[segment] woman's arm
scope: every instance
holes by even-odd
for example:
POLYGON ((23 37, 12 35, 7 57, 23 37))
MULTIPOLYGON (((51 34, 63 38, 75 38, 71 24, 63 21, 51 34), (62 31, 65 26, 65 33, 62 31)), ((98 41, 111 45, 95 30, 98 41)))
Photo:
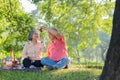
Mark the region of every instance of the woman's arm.
POLYGON ((27 55, 27 45, 26 43, 23 49, 22 55, 22 59, 29 57, 27 55))
POLYGON ((51 29, 53 28, 48 28, 43 26, 41 28, 47 31, 49 32, 47 33, 50 33, 56 37, 56 38, 61 39, 62 37, 63 36, 59 33, 58 32, 58 31, 51 29))
POLYGON ((47 50, 45 45, 44 38, 42 38, 40 39, 41 45, 41 52, 46 52, 47 50))
POLYGON ((45 43, 41 43, 41 52, 47 52, 47 50, 44 44, 45 43))

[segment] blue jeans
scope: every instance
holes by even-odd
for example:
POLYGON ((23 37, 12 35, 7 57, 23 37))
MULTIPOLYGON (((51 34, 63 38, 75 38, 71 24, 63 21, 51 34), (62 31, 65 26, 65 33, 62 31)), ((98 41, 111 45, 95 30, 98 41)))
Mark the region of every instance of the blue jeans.
POLYGON ((64 58, 57 62, 52 60, 47 57, 41 59, 41 63, 46 66, 49 67, 60 69, 64 68, 65 66, 69 64, 69 59, 68 58, 64 58))

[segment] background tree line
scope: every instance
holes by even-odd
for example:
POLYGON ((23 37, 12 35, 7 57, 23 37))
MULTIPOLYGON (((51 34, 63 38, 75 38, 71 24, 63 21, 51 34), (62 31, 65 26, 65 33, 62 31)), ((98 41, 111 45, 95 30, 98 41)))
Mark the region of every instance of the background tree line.
MULTIPOLYGON (((102 0, 99 2, 94 1, 96 0, 29 0, 29 1, 37 6, 37 9, 33 11, 30 13, 25 13, 23 9, 19 0, 0 0, 0 44, 1 54, 10 52, 13 49, 17 52, 22 50, 24 44, 27 40, 27 36, 30 30, 35 29, 39 29, 40 25, 44 25, 50 27, 56 27, 61 33, 65 35, 69 54, 76 62, 92 60, 90 61, 104 61, 105 59, 105 54, 108 47, 112 28, 112 18, 114 7, 114 2, 110 1, 102 0)), ((41 36, 47 36, 47 34, 43 32, 41 36)), ((49 40, 47 39, 49 38, 45 37, 46 39, 46 44, 47 44, 49 40)))

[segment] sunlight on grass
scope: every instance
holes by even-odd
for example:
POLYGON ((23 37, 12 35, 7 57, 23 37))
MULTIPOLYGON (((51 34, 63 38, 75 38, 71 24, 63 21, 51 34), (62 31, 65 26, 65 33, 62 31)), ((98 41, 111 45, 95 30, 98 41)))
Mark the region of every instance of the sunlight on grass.
POLYGON ((34 72, 36 71, 33 72, 25 71, 0 71, 0 80, 98 80, 99 76, 101 73, 101 69, 89 68, 83 68, 79 66, 71 65, 69 69, 53 70, 50 71, 45 68, 44 67, 43 71, 39 72, 39 71, 34 72))

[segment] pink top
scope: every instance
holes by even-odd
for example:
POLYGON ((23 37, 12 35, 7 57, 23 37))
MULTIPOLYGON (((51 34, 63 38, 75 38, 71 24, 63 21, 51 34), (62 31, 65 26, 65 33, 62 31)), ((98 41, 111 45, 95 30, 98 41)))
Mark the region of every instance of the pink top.
POLYGON ((61 39, 57 39, 53 42, 50 42, 49 46, 48 44, 48 57, 53 60, 56 61, 58 61, 62 59, 63 58, 67 57, 68 55, 66 47, 66 43, 63 35, 61 39))
POLYGON ((31 60, 40 60, 42 57, 42 53, 41 53, 43 48, 41 47, 44 47, 40 41, 36 44, 34 44, 30 41, 26 43, 23 49, 23 56, 22 54, 23 58, 30 57, 31 60))

